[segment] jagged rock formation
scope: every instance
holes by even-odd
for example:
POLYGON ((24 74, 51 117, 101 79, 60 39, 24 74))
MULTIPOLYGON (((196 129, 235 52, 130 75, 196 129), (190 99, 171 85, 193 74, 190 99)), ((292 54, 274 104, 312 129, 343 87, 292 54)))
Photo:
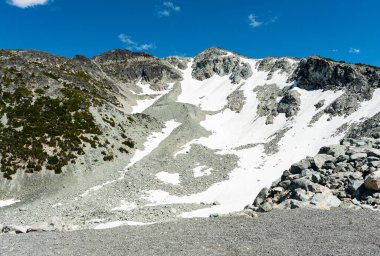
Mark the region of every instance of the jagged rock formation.
POLYGON ((279 72, 281 74, 286 73, 284 74, 290 75, 292 74, 297 66, 296 61, 296 59, 290 58, 278 58, 268 57, 258 62, 257 67, 259 71, 268 71, 268 78, 266 79, 270 80, 275 72, 279 72))
POLYGON ((215 74, 220 76, 229 75, 230 80, 235 84, 239 83, 243 79, 247 79, 252 75, 252 71, 250 65, 242 61, 238 56, 230 54, 226 51, 219 48, 210 48, 197 56, 194 60, 193 70, 192 74, 194 78, 202 81, 211 77, 215 74))
POLYGON ((151 55, 144 53, 134 53, 127 50, 114 50, 95 57, 94 60, 100 65, 102 69, 107 75, 118 79, 124 82, 136 82, 140 80, 151 85, 152 89, 160 90, 166 88, 166 84, 177 81, 182 79, 181 74, 166 62, 151 55))
POLYGON ((289 170, 285 171, 279 181, 274 182, 269 189, 264 188, 256 198, 251 209, 267 212, 273 209, 314 208, 327 209, 331 207, 336 207, 380 209, 380 141, 372 138, 355 139, 343 139, 340 145, 322 147, 318 155, 304 159, 297 163, 292 165, 289 170))
POLYGON ((295 80, 297 83, 297 87, 308 90, 345 90, 345 93, 330 105, 325 112, 334 115, 348 115, 354 112, 358 107, 360 102, 371 99, 373 94, 373 91, 380 86, 380 68, 359 64, 355 65, 332 61, 332 60, 316 56, 312 56, 301 60, 297 68, 289 80, 295 80))

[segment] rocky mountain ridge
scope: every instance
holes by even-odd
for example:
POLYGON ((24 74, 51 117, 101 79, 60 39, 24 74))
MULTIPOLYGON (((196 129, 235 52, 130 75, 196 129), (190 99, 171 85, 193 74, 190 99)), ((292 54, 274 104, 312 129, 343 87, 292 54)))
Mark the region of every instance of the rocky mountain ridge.
POLYGON ((379 68, 364 65, 346 64, 315 56, 303 59, 279 58, 252 59, 220 48, 209 48, 194 58, 169 57, 161 59, 145 53, 135 53, 125 50, 115 50, 90 58, 78 55, 71 59, 35 51, 0 51, 0 169, 3 174, 0 180, 0 202, 7 202, 6 206, 0 208, 4 221, 11 224, 41 222, 32 212, 45 216, 57 216, 65 222, 82 227, 93 227, 100 223, 116 221, 122 223, 130 221, 146 223, 182 217, 203 217, 212 214, 225 214, 241 210, 262 188, 266 187, 293 163, 317 153, 321 146, 337 143, 344 137, 379 137, 378 107, 380 103, 379 68))

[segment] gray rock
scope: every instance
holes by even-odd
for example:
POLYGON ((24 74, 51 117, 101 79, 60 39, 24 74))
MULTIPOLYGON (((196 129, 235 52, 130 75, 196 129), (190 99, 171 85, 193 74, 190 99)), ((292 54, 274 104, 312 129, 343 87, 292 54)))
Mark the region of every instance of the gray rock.
POLYGON ((373 148, 371 149, 367 152, 368 156, 377 157, 379 158, 380 156, 380 149, 375 149, 373 148))
POLYGON ((325 146, 320 149, 318 154, 325 154, 330 155, 336 157, 340 156, 341 155, 345 155, 346 149, 347 148, 343 145, 331 145, 329 146, 325 146))
POLYGON ((328 209, 331 207, 338 207, 340 206, 342 202, 336 196, 328 194, 320 193, 314 195, 310 202, 311 204, 315 205, 320 209, 328 209))
POLYGON ((292 165, 289 170, 291 174, 301 174, 302 171, 311 167, 311 164, 309 160, 305 159, 304 159, 299 162, 292 165))
MULTIPOLYGON (((323 153, 320 153, 313 157, 315 167, 318 169, 321 169, 323 165, 324 165, 326 161, 330 161, 334 159, 334 157, 332 155, 323 153)), ((333 152, 329 151, 327 152, 329 152, 333 154, 333 152)))
POLYGON ((260 206, 259 209, 261 211, 265 212, 269 212, 273 210, 273 203, 267 202, 266 202, 260 206))
POLYGON ((263 188, 259 193, 255 199, 253 203, 254 206, 258 206, 263 203, 266 198, 268 194, 269 189, 267 188, 263 188))
POLYGON ((367 157, 367 154, 365 153, 356 153, 351 155, 350 156, 350 160, 354 160, 352 161, 363 159, 367 157))

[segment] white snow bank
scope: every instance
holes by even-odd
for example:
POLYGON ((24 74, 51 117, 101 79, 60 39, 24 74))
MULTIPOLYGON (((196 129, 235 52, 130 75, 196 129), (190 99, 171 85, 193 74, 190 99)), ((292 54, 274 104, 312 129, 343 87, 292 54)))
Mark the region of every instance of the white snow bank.
POLYGON ((207 168, 207 166, 198 166, 193 169, 194 176, 195 178, 204 176, 208 176, 211 175, 211 170, 212 172, 213 168, 207 168))
POLYGON ((110 210, 113 211, 129 211, 134 209, 138 207, 135 203, 131 203, 124 200, 121 200, 120 204, 121 205, 110 210))
POLYGON ((13 199, 8 199, 6 200, 0 200, 0 208, 3 207, 4 207, 14 204, 21 201, 13 199))
POLYGON ((108 229, 117 227, 122 226, 128 225, 131 226, 141 226, 154 224, 154 222, 150 223, 146 223, 130 221, 116 221, 112 222, 109 222, 100 224, 94 227, 94 229, 108 229))
POLYGON ((179 173, 172 173, 164 172, 160 172, 156 174, 156 178, 165 183, 166 183, 174 185, 178 185, 180 184, 180 180, 179 173))

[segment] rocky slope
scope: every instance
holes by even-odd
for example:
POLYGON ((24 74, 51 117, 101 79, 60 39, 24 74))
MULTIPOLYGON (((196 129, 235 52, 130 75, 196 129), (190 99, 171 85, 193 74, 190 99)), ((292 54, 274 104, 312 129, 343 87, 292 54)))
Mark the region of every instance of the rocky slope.
MULTIPOLYGON (((218 48, 210 48, 194 58, 171 57, 160 59, 145 53, 134 53, 124 50, 115 50, 90 58, 79 55, 71 59, 34 51, 0 51, 0 169, 3 174, 0 180, 0 212, 3 224, 19 226, 48 221, 53 215, 68 225, 70 229, 133 223, 142 224, 185 217, 205 217, 215 214, 225 214, 242 210, 263 187, 269 187, 292 163, 297 162, 309 155, 315 155, 322 146, 335 144, 345 137, 379 136, 378 122, 380 101, 379 68, 358 64, 348 64, 314 56, 303 59, 289 58, 276 58, 254 59, 218 48)), ((368 178, 365 170, 360 178, 368 178)))
POLYGON ((267 212, 273 209, 284 209, 307 208, 330 209, 330 207, 361 208, 376 210, 380 210, 380 141, 371 138, 355 139, 346 139, 342 140, 341 144, 322 147, 316 156, 304 159, 299 162, 292 165, 289 170, 285 171, 279 180, 273 183, 271 187, 262 189, 252 205, 246 208, 267 212))

